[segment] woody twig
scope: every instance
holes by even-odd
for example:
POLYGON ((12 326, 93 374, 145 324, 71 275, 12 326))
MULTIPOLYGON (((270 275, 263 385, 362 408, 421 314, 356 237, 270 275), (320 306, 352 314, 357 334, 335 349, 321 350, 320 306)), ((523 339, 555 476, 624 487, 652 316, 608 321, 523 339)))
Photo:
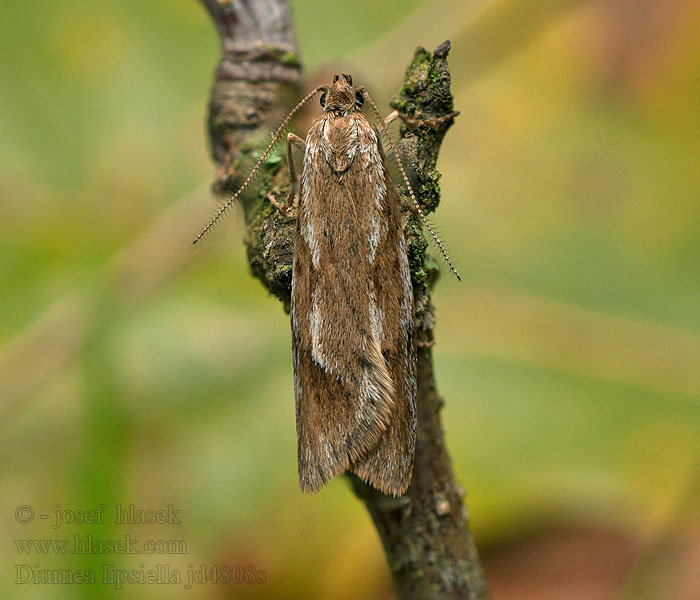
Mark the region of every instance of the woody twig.
MULTIPOLYGON (((439 417, 443 401, 436 389, 432 358, 434 316, 429 294, 439 274, 436 265, 426 257, 426 245, 418 215, 411 213, 405 231, 415 299, 418 349, 417 439, 413 478, 406 494, 398 498, 387 497, 351 475, 352 488, 366 506, 381 537, 399 598, 467 598, 473 600, 487 598, 482 572, 463 503, 464 489, 456 484, 439 417)), ((215 184, 217 192, 234 193, 246 177, 248 165, 255 162, 269 142, 269 137, 302 94, 300 65, 289 5, 282 0, 258 0, 246 3, 201 0, 214 20, 221 40, 223 55, 217 70, 209 106, 209 129, 213 157, 222 168, 215 184)), ((415 120, 434 123, 434 127, 402 128, 398 148, 404 161, 415 167, 415 180, 424 213, 434 212, 440 200, 435 165, 442 140, 452 121, 453 108, 447 59, 450 43, 444 43, 433 54, 419 48, 407 71, 402 90, 392 101, 392 107, 405 117, 405 123, 415 120)), ((295 216, 278 211, 274 204, 289 195, 289 182, 283 160, 272 154, 260 169, 255 192, 242 199, 247 227, 246 245, 251 270, 289 310, 294 242, 295 216)))

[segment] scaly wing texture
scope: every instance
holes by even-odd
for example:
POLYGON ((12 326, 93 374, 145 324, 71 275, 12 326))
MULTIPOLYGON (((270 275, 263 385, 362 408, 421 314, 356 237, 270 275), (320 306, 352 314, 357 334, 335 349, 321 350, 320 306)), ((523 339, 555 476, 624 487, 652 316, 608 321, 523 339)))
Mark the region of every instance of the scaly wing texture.
POLYGON ((406 491, 411 479, 415 447, 416 425, 416 361, 414 336, 413 297, 408 261, 403 233, 403 220, 399 209, 400 203, 398 192, 383 164, 387 193, 381 220, 383 229, 372 272, 377 311, 381 317, 382 328, 379 333, 383 355, 387 362, 396 393, 396 401, 392 417, 377 446, 367 452, 352 468, 357 475, 382 492, 398 496, 406 491))
POLYGON ((314 493, 329 480, 349 468, 385 493, 402 493, 410 480, 415 434, 415 361, 412 330, 412 297, 397 194, 386 172, 375 134, 362 115, 357 114, 340 121, 321 117, 309 132, 300 189, 300 200, 295 245, 291 310, 300 483, 303 490, 314 493))

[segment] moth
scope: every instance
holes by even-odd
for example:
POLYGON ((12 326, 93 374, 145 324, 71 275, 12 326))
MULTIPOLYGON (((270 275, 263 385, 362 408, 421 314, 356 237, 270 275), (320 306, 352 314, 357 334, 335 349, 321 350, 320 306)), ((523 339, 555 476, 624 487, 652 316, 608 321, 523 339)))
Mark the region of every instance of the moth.
POLYGON ((386 126, 398 113, 384 119, 363 86, 354 86, 350 75, 335 76, 332 85, 319 86, 307 95, 285 118, 242 187, 228 200, 195 240, 199 240, 244 190, 297 111, 319 93, 322 112, 303 139, 290 132, 287 136, 287 161, 291 185, 288 208, 298 199, 291 296, 291 321, 300 489, 313 494, 339 474, 350 471, 383 493, 398 496, 405 492, 411 480, 416 440, 416 355, 413 293, 406 248, 401 196, 389 173, 378 127, 372 125, 361 110, 366 101, 386 133, 413 204, 454 272, 459 277, 425 218, 386 126), (304 151, 301 178, 297 177, 292 148, 304 151))

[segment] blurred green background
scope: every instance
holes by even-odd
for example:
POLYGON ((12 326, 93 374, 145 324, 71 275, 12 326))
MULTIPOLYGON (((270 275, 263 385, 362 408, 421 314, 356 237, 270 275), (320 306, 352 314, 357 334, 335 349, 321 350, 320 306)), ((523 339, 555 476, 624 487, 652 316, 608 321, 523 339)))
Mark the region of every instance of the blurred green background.
MULTIPOLYGON (((208 189, 214 173, 205 136, 205 108, 219 51, 214 28, 195 0, 74 0, 69 3, 4 0, 0 12, 0 516, 2 526, 0 594, 3 598, 393 598, 387 565, 369 518, 341 478, 312 498, 298 491, 289 324, 278 302, 248 275, 239 212, 195 251, 189 243, 215 206, 208 189), (18 563, 38 569, 149 569, 160 563, 186 573, 190 565, 254 565, 266 583, 126 586, 16 584, 18 563), (67 538, 185 539, 188 554, 104 555, 21 554, 14 540, 67 538), (113 517, 115 504, 180 509, 180 525, 116 525, 113 517), (107 504, 105 524, 52 526, 54 511, 94 508, 107 504), (14 510, 28 504, 36 513, 32 523, 19 524, 14 510)), ((700 4, 685 1, 447 0, 339 4, 299 0, 293 3, 306 74, 343 66, 386 107, 417 44, 432 49, 449 37, 455 106, 462 113, 447 135, 440 158, 443 198, 435 219, 465 282, 444 276, 434 295, 437 319, 435 358, 447 439, 495 599, 564 598, 697 599, 700 537, 700 4)))

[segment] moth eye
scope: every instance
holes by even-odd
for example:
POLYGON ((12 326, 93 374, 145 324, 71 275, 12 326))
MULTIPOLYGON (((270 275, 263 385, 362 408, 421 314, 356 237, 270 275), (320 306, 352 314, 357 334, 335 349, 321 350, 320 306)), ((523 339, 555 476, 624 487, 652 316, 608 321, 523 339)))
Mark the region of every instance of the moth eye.
POLYGON ((327 94, 326 92, 323 92, 321 96, 320 97, 320 105, 323 107, 325 107, 327 94))
POLYGON ((358 108, 364 105, 364 97, 360 92, 356 92, 355 94, 356 104, 358 108))

